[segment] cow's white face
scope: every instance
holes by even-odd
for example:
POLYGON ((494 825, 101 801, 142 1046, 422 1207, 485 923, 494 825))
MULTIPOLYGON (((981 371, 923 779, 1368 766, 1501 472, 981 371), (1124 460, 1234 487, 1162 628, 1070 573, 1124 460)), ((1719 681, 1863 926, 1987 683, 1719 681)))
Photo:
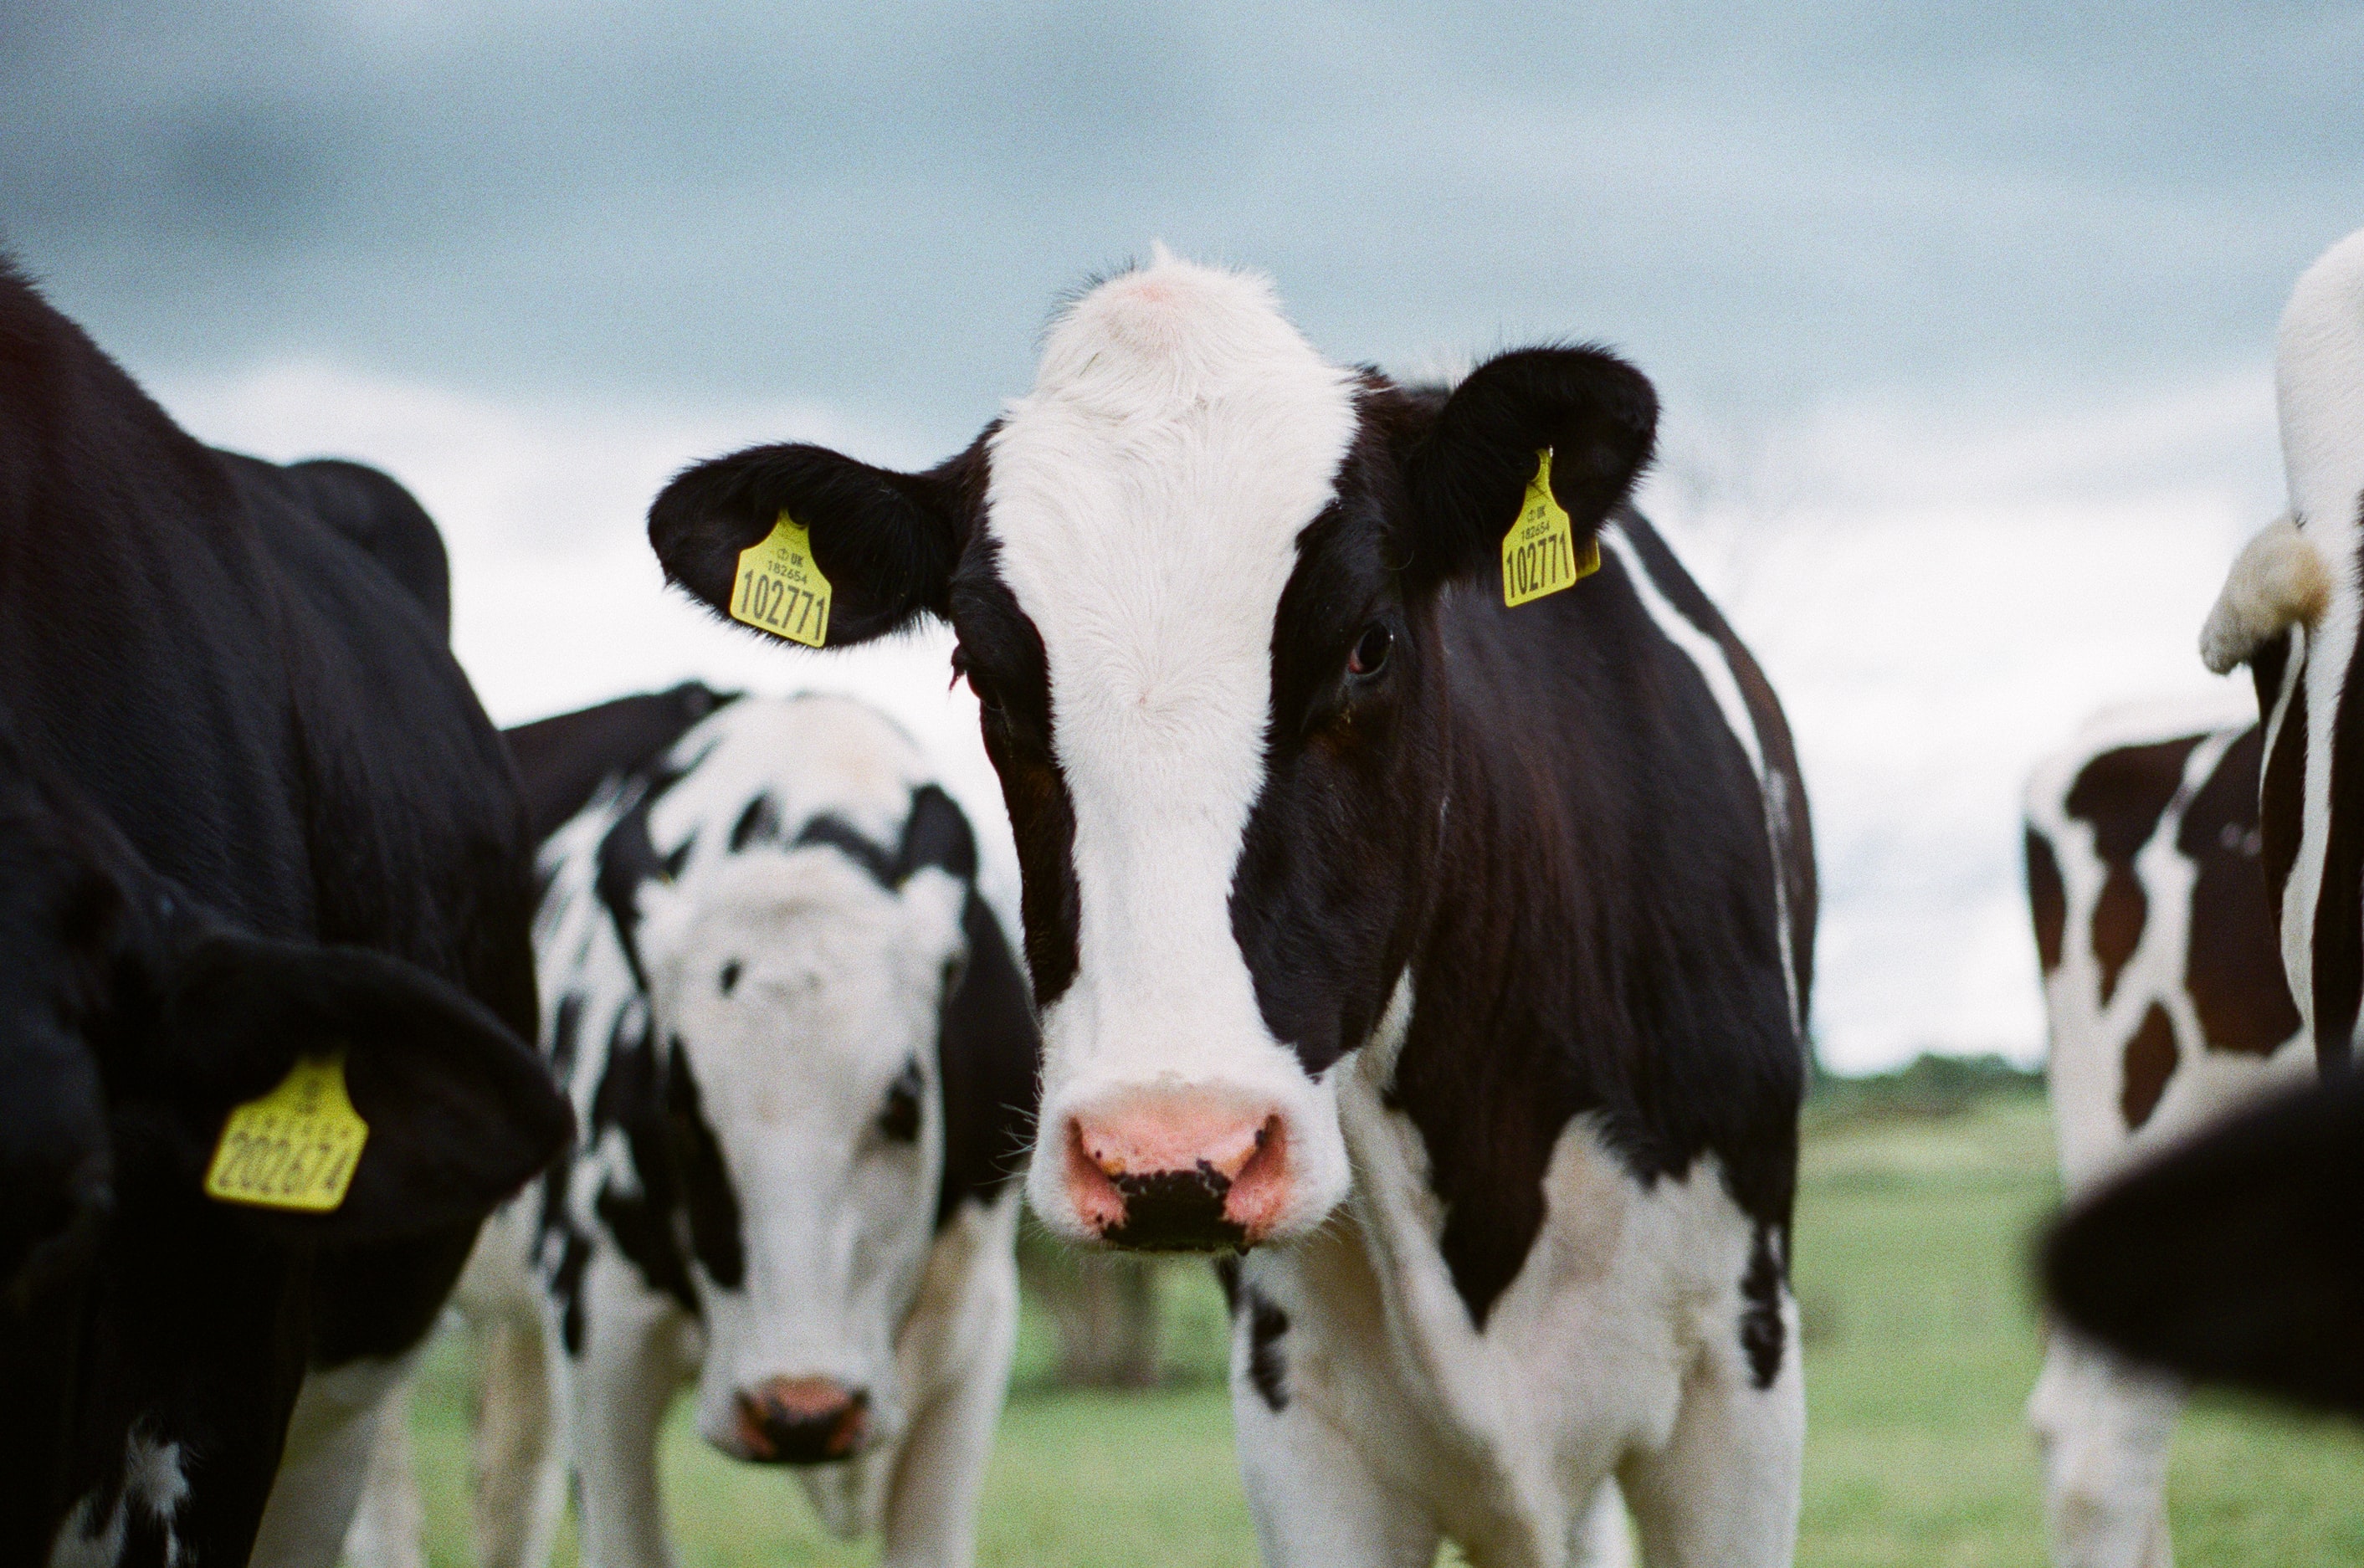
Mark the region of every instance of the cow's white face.
POLYGON ((757 448, 685 472, 652 507, 650 536, 674 581, 727 610, 737 558, 786 513, 804 525, 834 592, 830 640, 858 643, 931 613, 953 624, 1008 806, 1023 873, 1026 954, 1043 1025, 1043 1103, 1028 1194, 1045 1222, 1068 1237, 1136 1247, 1217 1249, 1286 1240, 1319 1225, 1349 1187, 1333 1068, 1377 1031, 1449 871, 1436 862, 1451 789, 1453 708, 1441 599, 1460 583, 1500 572, 1501 544, 1548 450, 1552 487, 1579 547, 1621 498, 1650 450, 1656 401, 1640 373, 1600 350, 1548 347, 1498 355, 1447 395, 1331 365, 1285 320, 1263 279, 1160 258, 1084 295, 1053 326, 1033 389, 963 455, 925 474, 894 474, 814 447, 757 448))
POLYGON ((1267 287, 1249 277, 1169 262, 1108 284, 1079 303, 1051 336, 1034 393, 1013 405, 991 444, 987 520, 1002 582, 1043 639, 1054 722, 1048 741, 1074 808, 1072 862, 1077 895, 1073 980, 1044 1008, 1043 1127, 1073 1130, 1074 1146, 1033 1162, 1029 1197, 1055 1231, 1093 1238, 1122 1218, 1102 1179, 1210 1162, 1237 1187, 1232 1218, 1260 1236, 1311 1226, 1343 1196, 1348 1179, 1331 1084, 1318 1083, 1266 1025, 1229 906, 1249 816, 1264 786, 1276 614, 1299 559, 1299 537, 1324 508, 1356 423, 1353 376, 1325 362, 1277 313, 1267 287))
POLYGON ((892 893, 833 848, 753 849, 708 862, 674 886, 644 888, 642 938, 666 1079, 669 1122, 691 1228, 735 1229, 737 1270, 730 1247, 684 1237, 707 1334, 697 1419, 706 1440, 739 1458, 805 1461, 842 1458, 897 1433, 904 1422, 893 1343, 918 1290, 933 1229, 944 1145, 937 1043, 942 1005, 966 951, 959 918, 965 888, 941 870, 924 869, 892 893))

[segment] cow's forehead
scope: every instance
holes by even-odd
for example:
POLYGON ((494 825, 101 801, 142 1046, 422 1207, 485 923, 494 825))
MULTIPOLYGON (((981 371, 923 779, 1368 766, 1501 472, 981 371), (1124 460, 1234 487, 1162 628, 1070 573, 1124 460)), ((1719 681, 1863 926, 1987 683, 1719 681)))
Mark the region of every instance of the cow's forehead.
POLYGON ((1264 717, 1274 609, 1296 562, 1298 536, 1328 502, 1355 425, 1353 374, 1326 361, 1285 318, 1263 278, 1161 257, 1152 264, 1099 285, 1069 307, 1049 332, 1033 391, 1012 404, 991 443, 987 519, 1001 575, 1044 639, 1059 723, 1112 724, 1160 752, 1160 735, 1188 729, 1200 741, 1264 717))

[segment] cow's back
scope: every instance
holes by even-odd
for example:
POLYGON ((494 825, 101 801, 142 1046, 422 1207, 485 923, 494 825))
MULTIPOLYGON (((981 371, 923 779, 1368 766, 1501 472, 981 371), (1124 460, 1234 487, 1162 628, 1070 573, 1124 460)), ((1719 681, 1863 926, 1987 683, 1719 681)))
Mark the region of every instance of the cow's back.
POLYGON ((2176 1136, 2262 1086, 2295 1044, 2301 1022, 2283 981, 2258 854, 2260 728, 2218 711, 2164 706, 2122 708, 2098 716, 2074 743, 2036 768, 2026 792, 2026 880, 2050 1030, 2049 1084, 2064 1173, 2075 1187, 2113 1168, 2129 1149, 2176 1136))

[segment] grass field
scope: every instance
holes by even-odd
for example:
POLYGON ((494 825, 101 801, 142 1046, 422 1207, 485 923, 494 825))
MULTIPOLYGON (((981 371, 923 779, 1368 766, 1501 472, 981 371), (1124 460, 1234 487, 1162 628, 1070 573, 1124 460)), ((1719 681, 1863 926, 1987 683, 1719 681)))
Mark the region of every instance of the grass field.
MULTIPOLYGON (((2046 1114, 2039 1100, 2007 1094, 1951 1116, 1846 1115, 1810 1120, 1797 1240, 1797 1283, 1807 1322, 1810 1436, 1799 1562, 1808 1567, 2034 1565, 2044 1562, 2036 1456, 2020 1413, 2041 1356, 2023 1263, 2031 1230, 2057 1200, 2046 1114)), ((1169 1278, 1174 1387, 1136 1395, 1077 1394, 1047 1387, 1048 1330, 1030 1318, 988 1485, 979 1555, 984 1564, 1078 1568, 1253 1564, 1255 1552, 1232 1458, 1227 1399, 1220 1385, 1221 1309, 1210 1282, 1194 1269, 1169 1278)), ((2176 1449, 2170 1495, 2179 1558, 2188 1564, 2347 1568, 2364 1562, 2364 1431, 2211 1400, 2186 1416, 2176 1449)), ((699 1444, 676 1409, 665 1449, 666 1484, 683 1568, 869 1563, 875 1551, 829 1541, 788 1477, 729 1462, 699 1444)), ((448 1343, 430 1361, 415 1411, 433 1560, 439 1568, 465 1565, 465 1369, 448 1343)))

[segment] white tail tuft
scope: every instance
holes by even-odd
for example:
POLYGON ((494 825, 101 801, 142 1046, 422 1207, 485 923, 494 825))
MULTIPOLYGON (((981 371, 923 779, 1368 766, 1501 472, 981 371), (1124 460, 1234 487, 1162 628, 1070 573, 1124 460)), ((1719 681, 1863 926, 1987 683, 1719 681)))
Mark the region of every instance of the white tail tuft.
POLYGON ((2332 580, 2321 556, 2287 514, 2253 538, 2236 559, 2200 635, 2200 651, 2204 664, 2221 675, 2250 659, 2258 648, 2296 622, 2314 627, 2328 606, 2332 580))

